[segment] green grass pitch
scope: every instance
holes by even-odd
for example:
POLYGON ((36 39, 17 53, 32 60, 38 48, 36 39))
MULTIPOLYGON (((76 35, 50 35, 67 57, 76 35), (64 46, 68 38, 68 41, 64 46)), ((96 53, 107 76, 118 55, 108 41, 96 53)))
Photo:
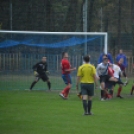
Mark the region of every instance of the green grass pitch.
MULTIPOLYGON (((68 100, 64 100, 59 97, 57 92, 35 91, 29 92, 31 91, 17 90, 19 91, 0 90, 0 134, 91 134, 133 134, 134 130, 134 96, 130 97, 130 96, 123 92, 125 99, 120 99, 115 97, 111 100, 103 102, 100 101, 98 96, 96 95, 93 100, 93 104, 92 111, 95 114, 92 116, 83 116, 83 110, 81 101, 76 95, 76 94, 71 92, 68 100)), ((97 90, 95 94, 100 94, 97 90)))
POLYGON ((112 100, 101 102, 99 97, 100 93, 100 90, 95 90, 95 95, 93 100, 93 104, 92 111, 95 114, 92 116, 83 116, 83 112, 82 103, 80 99, 76 95, 74 87, 71 90, 70 95, 68 100, 64 100, 60 98, 59 93, 56 89, 61 85, 59 89, 65 86, 61 78, 57 79, 58 78, 51 78, 53 81, 52 92, 48 92, 46 87, 43 86, 47 85, 40 81, 35 87, 33 91, 29 91, 25 90, 31 83, 33 78, 31 75, 30 79, 25 77, 16 77, 18 76, 6 77, 0 77, 0 134, 134 134, 134 96, 129 95, 132 84, 132 80, 128 83, 130 84, 123 88, 122 94, 124 97, 124 99, 120 99, 115 97, 117 90, 116 86, 115 91, 114 97, 112 100), (35 90, 37 89, 43 89, 41 90, 35 90), (13 89, 15 90, 8 90, 13 89))

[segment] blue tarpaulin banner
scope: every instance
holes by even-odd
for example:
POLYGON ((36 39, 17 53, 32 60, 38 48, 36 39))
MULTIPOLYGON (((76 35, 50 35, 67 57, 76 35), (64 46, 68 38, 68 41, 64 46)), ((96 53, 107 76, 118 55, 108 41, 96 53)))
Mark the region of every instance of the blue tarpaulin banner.
POLYGON ((20 40, 22 41, 12 40, 6 40, 0 43, 0 48, 5 48, 12 47, 20 45, 25 45, 35 47, 50 48, 57 48, 66 47, 78 45, 83 44, 87 42, 89 42, 95 40, 96 38, 100 38, 98 36, 97 37, 89 38, 83 38, 73 37, 66 40, 54 43, 48 43, 50 44, 43 42, 45 43, 38 43, 38 40, 34 39, 20 40))

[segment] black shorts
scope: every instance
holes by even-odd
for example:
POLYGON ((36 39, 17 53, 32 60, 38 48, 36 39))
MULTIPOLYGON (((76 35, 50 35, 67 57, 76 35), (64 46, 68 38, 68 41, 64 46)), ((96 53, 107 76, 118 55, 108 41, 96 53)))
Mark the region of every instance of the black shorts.
POLYGON ((81 83, 81 89, 82 95, 84 95, 93 96, 94 94, 94 83, 81 83))
POLYGON ((113 85, 114 87, 116 83, 111 81, 107 81, 105 84, 105 88, 108 89, 112 89, 113 87, 113 85))
POLYGON ((122 84, 123 85, 124 84, 121 79, 120 76, 118 80, 115 84, 122 84))
POLYGON ((45 74, 47 73, 41 73, 43 74, 38 74, 36 77, 37 82, 39 79, 42 79, 44 82, 48 80, 49 79, 47 75, 45 74))
POLYGON ((103 75, 105 76, 99 76, 100 78, 100 83, 104 82, 105 84, 108 80, 109 82, 109 79, 112 77, 108 75, 103 75))

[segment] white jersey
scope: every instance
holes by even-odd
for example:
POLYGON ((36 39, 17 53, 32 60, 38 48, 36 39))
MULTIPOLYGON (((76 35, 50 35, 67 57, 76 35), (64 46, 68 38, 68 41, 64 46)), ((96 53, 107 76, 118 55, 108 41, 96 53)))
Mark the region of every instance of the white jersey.
POLYGON ((119 66, 114 64, 113 65, 112 69, 114 70, 114 74, 113 74, 115 78, 119 78, 120 76, 119 75, 121 74, 121 70, 119 66))
POLYGON ((96 67, 97 76, 101 76, 108 75, 108 64, 107 64, 102 63, 98 64, 97 69, 96 67))

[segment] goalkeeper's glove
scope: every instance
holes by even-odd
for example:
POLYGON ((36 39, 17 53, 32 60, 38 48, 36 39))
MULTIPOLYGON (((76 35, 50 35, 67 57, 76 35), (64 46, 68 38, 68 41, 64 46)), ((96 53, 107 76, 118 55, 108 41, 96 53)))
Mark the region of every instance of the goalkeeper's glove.
POLYGON ((38 75, 37 71, 34 71, 34 76, 37 76, 38 75))
POLYGON ((49 75, 51 73, 48 71, 46 71, 46 74, 49 75))

